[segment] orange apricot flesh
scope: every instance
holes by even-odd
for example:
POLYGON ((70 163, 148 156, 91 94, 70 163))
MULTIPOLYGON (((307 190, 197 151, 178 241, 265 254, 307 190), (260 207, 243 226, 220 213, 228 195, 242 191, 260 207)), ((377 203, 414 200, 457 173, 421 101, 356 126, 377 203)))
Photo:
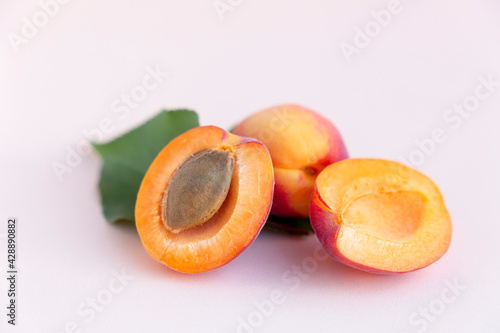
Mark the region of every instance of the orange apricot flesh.
POLYGON ((310 205, 310 213, 311 223, 319 240, 327 252, 335 259, 347 265, 373 273, 402 273, 417 270, 429 265, 442 257, 450 245, 452 230, 451 220, 442 196, 438 188, 428 177, 417 171, 396 162, 373 159, 348 159, 331 165, 324 169, 317 178, 310 205))
MULTIPOLYGON (((268 150, 263 144, 256 140, 235 135, 213 126, 205 126, 192 129, 172 140, 159 154, 149 168, 143 180, 137 197, 135 213, 137 229, 144 247, 153 258, 178 271, 188 273, 197 273, 212 270, 229 262, 235 258, 252 243, 265 223, 271 207, 274 181, 272 163, 268 150), (202 204, 186 197, 186 203, 175 203, 183 207, 169 207, 168 204, 177 202, 168 196, 180 193, 184 187, 180 185, 169 187, 169 183, 180 169, 191 168, 193 156, 205 151, 227 152, 231 160, 231 168, 227 168, 228 163, 223 165, 230 178, 229 186, 220 186, 223 191, 227 191, 215 205, 216 211, 205 214, 192 214, 186 218, 181 216, 176 219, 181 222, 169 223, 168 218, 183 210, 203 210, 202 204), (202 219, 197 223, 192 223, 191 219, 202 219)), ((213 163, 215 167, 222 163, 213 163)), ((226 156, 222 153, 214 155, 226 156)))
POLYGON ((266 145, 272 157, 275 177, 275 187, 273 204, 271 214, 284 217, 308 217, 309 211, 309 203, 317 175, 328 165, 348 157, 347 151, 340 134, 333 124, 327 119, 315 112, 299 105, 283 105, 264 110, 256 113, 243 120, 232 132, 236 134, 256 138, 266 145))

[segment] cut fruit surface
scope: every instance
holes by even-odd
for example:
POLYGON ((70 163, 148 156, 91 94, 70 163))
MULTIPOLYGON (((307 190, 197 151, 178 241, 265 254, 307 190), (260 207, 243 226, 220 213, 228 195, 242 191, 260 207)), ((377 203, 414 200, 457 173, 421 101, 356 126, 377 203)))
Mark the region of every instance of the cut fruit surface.
POLYGON ((189 273, 203 272, 217 268, 229 262, 247 248, 259 233, 267 218, 271 206, 274 184, 272 162, 266 147, 257 140, 234 135, 214 126, 206 126, 190 130, 171 141, 154 160, 144 178, 139 191, 136 204, 136 225, 143 244, 150 255, 157 260, 178 271, 189 273))
POLYGON ((327 252, 336 259, 351 266, 371 272, 401 273, 420 269, 439 259, 448 249, 451 239, 452 224, 441 194, 438 188, 429 178, 415 170, 398 163, 384 160, 368 159, 348 159, 331 165, 324 169, 317 178, 310 205, 311 223, 320 241, 327 252))

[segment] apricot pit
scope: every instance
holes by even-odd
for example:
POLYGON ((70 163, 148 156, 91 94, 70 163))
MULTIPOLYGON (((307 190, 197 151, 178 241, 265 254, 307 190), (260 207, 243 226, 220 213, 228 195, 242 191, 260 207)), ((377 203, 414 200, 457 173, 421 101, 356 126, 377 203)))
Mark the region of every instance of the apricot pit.
POLYGON ((210 219, 219 209, 226 198, 231 182, 234 165, 234 159, 231 152, 226 150, 210 149, 204 149, 194 154, 185 161, 174 174, 169 182, 162 201, 162 217, 166 228, 176 231, 200 225, 210 219))

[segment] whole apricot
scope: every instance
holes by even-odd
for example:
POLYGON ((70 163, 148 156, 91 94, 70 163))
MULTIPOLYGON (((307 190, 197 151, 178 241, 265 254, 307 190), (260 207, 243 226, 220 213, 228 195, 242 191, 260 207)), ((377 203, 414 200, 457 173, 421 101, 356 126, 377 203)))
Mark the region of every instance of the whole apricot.
POLYGON ((283 105, 264 110, 256 113, 243 120, 233 131, 234 134, 255 138, 264 143, 270 151, 274 169, 275 181, 274 197, 271 214, 278 216, 297 217, 307 217, 309 212, 309 203, 317 175, 327 166, 348 157, 344 143, 339 132, 333 124, 327 119, 315 112, 299 105, 283 105))

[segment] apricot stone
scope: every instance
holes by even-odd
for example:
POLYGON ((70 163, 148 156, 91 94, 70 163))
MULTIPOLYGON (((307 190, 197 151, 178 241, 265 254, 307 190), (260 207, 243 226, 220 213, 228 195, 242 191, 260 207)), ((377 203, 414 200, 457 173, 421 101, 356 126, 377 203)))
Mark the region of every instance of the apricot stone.
POLYGON ((324 248, 334 259, 356 268, 375 273, 402 273, 417 270, 427 266, 442 257, 449 247, 452 229, 451 220, 438 187, 427 177, 419 172, 396 162, 372 159, 347 159, 326 167, 317 178, 310 205, 310 219, 317 236, 324 248))
POLYGON ((267 148, 258 140, 235 135, 213 126, 205 126, 192 129, 172 140, 158 155, 149 168, 143 180, 137 197, 135 213, 137 229, 146 250, 155 259, 180 272, 192 273, 205 272, 222 266, 235 258, 252 243, 265 223, 271 207, 274 183, 272 162, 267 148))
POLYGON ((273 162, 275 177, 275 192, 271 214, 278 216, 293 217, 307 217, 309 212, 309 203, 317 175, 327 166, 348 157, 346 149, 340 134, 333 124, 327 119, 315 112, 299 105, 284 105, 264 110, 254 114, 244 120, 233 130, 234 134, 255 138, 264 143, 269 150, 273 162))
POLYGON ((210 219, 219 209, 226 198, 231 182, 234 165, 234 159, 231 153, 226 150, 210 149, 204 149, 194 154, 185 161, 174 174, 169 182, 162 201, 162 215, 166 228, 176 231, 199 225, 210 219))

